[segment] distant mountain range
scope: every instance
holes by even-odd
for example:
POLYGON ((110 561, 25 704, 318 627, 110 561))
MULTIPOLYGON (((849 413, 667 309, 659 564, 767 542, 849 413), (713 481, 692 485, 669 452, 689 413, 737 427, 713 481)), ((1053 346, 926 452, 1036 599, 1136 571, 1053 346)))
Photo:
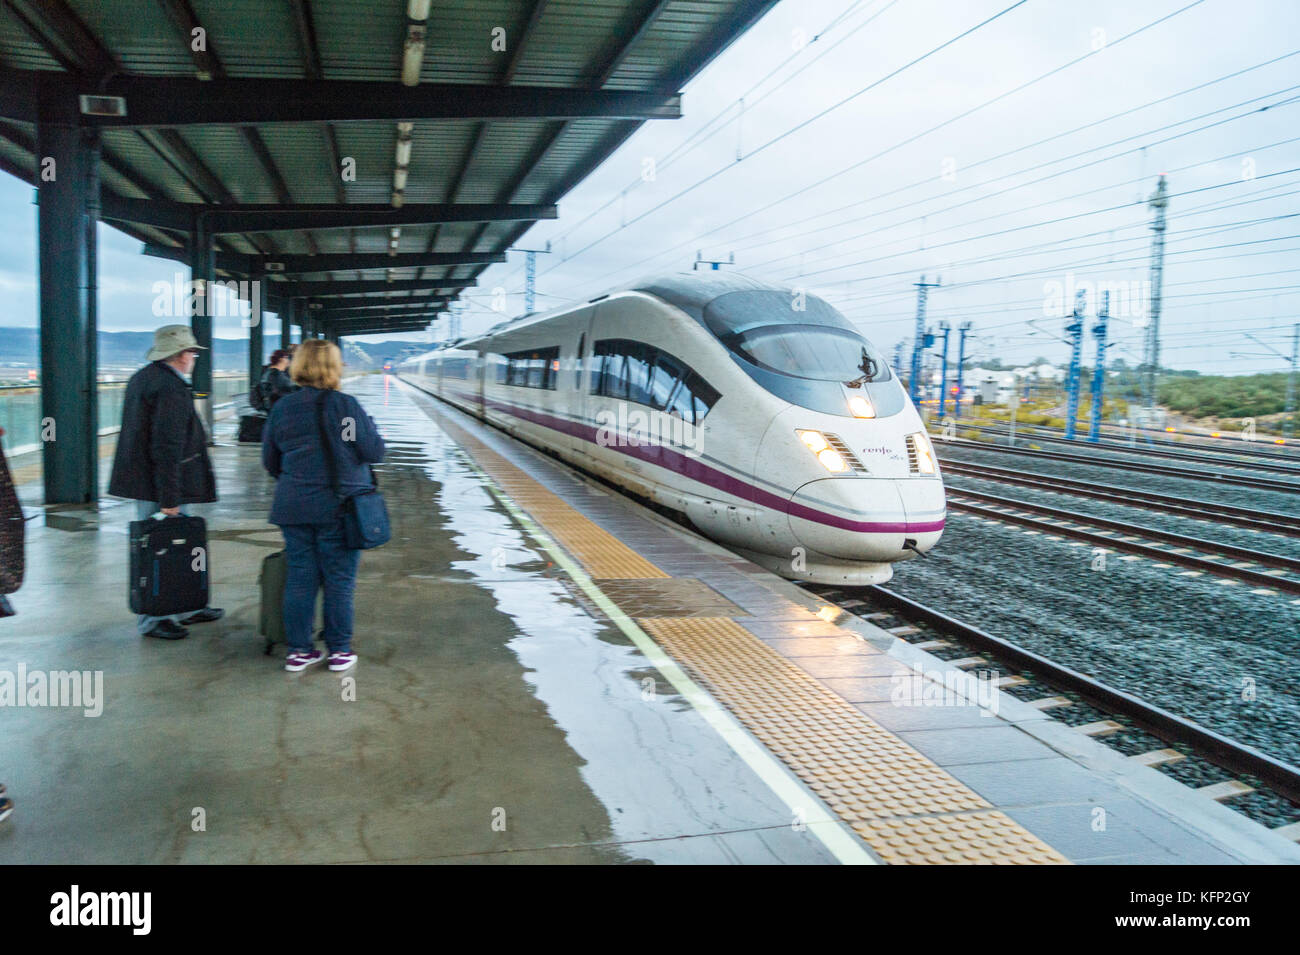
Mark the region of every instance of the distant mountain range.
MULTIPOLYGON (((100 371, 133 369, 143 364, 153 339, 153 332, 116 332, 100 331, 98 335, 100 371)), ((0 326, 0 373, 9 372, 6 377, 13 376, 10 370, 36 368, 38 363, 39 341, 37 328, 0 326)), ((219 371, 244 371, 247 367, 247 344, 243 339, 214 339, 215 369, 219 371)), ((396 356, 413 344, 422 348, 433 347, 418 343, 398 340, 358 343, 376 365, 388 358, 396 356)), ((268 337, 264 343, 267 356, 280 345, 278 333, 268 337)), ((344 359, 349 365, 358 366, 363 364, 359 356, 349 350, 344 359)))

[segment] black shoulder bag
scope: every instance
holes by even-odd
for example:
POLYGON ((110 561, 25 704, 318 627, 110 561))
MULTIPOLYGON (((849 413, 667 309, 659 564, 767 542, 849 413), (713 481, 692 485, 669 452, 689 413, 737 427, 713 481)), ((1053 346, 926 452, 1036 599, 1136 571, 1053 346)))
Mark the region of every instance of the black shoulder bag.
POLYGON ((337 464, 324 420, 324 404, 329 392, 323 392, 316 402, 316 412, 319 434, 331 488, 336 497, 340 499, 341 512, 346 548, 356 550, 372 549, 389 541, 391 534, 390 525, 385 501, 377 486, 377 481, 372 466, 370 470, 372 487, 345 498, 341 493, 337 464))

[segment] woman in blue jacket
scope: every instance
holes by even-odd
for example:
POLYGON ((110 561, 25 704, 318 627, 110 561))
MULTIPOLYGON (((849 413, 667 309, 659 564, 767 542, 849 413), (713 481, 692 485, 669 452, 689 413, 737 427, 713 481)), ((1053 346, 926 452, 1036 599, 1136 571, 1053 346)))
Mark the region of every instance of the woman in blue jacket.
POLYGON ((324 589, 324 638, 329 651, 328 666, 333 671, 347 670, 357 662, 352 650, 353 596, 360 551, 346 548, 340 508, 341 499, 371 488, 373 480, 369 464, 381 461, 386 449, 374 423, 354 396, 341 392, 342 358, 338 346, 320 339, 308 339, 298 347, 289 370, 291 378, 302 388, 277 400, 267 420, 263 442, 263 465, 277 480, 269 521, 280 526, 284 538, 287 568, 283 613, 288 648, 285 669, 298 672, 325 659, 325 654, 313 647, 312 629, 317 589, 324 589), (335 459, 339 496, 332 490, 326 453, 335 459))

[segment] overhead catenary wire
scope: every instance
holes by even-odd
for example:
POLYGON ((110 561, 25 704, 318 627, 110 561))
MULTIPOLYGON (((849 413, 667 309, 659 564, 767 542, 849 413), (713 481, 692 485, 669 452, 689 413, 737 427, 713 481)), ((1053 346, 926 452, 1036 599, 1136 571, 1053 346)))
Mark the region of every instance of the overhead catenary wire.
MULTIPOLYGON (((898 142, 875 154, 828 175, 811 184, 772 201, 755 210, 751 210, 723 224, 673 247, 679 249, 695 243, 701 239, 731 226, 738 222, 796 198, 853 170, 861 167, 940 129, 966 118, 977 112, 1018 93, 1095 55, 1097 51, 1090 51, 1011 89, 1006 91, 944 121, 898 142)), ((1116 39, 1106 46, 1111 49, 1201 4, 1206 0, 1195 0, 1184 6, 1116 39)), ((714 172, 637 217, 636 222, 663 208, 729 169, 734 168, 734 163, 714 172)), ((552 271, 565 261, 578 255, 631 224, 630 222, 590 243, 577 252, 563 258, 551 265, 546 271, 552 271)), ((658 253, 638 261, 628 268, 636 268, 665 253, 658 253)), ((1013 7, 1001 11, 997 16, 1008 13, 1013 7)), ((924 55, 921 59, 936 52, 940 47, 924 55)), ((944 44, 949 45, 961 37, 957 37, 944 44)), ((806 121, 796 129, 807 125, 806 121)))

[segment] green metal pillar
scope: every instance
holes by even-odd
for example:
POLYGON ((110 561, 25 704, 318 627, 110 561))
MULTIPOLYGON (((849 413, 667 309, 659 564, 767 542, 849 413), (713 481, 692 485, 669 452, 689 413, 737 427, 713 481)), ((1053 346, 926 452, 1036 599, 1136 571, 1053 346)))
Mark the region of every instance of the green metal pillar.
POLYGON ((99 131, 43 121, 37 123, 38 252, 42 460, 45 503, 94 503, 98 497, 98 442, 96 232, 99 215, 99 131))
POLYGON ((191 279, 195 293, 191 327, 197 342, 204 350, 200 351, 192 375, 192 382, 196 406, 205 424, 211 443, 213 430, 213 403, 212 398, 213 374, 212 335, 212 284, 215 273, 215 250, 206 215, 199 211, 195 216, 189 244, 191 279))
POLYGON ((281 329, 280 334, 280 348, 287 351, 292 343, 292 327, 295 320, 295 314, 297 310, 297 300, 291 297, 285 297, 283 301, 282 310, 280 314, 281 329))
POLYGON ((250 394, 260 380, 261 372, 264 361, 264 322, 266 306, 265 283, 265 273, 254 268, 249 277, 249 291, 250 313, 249 319, 248 390, 250 394))

